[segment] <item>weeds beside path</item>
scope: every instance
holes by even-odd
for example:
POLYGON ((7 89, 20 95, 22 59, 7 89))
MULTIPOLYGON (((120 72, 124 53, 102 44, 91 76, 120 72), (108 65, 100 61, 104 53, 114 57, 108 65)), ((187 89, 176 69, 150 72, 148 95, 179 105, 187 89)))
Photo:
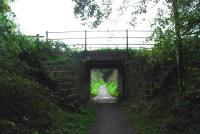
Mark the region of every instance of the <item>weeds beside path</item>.
POLYGON ((128 102, 126 101, 120 104, 120 108, 121 108, 123 112, 130 121, 131 124, 134 128, 136 133, 139 134, 155 134, 160 133, 159 130, 159 123, 154 120, 147 115, 141 112, 140 112, 133 110, 133 108, 129 105, 132 105, 128 102))
POLYGON ((67 126, 69 134, 88 134, 89 132, 90 126, 94 119, 94 117, 96 109, 94 105, 92 104, 87 105, 89 106, 84 107, 84 109, 83 109, 79 112, 72 113, 70 114, 71 116, 71 121, 67 123, 67 126))

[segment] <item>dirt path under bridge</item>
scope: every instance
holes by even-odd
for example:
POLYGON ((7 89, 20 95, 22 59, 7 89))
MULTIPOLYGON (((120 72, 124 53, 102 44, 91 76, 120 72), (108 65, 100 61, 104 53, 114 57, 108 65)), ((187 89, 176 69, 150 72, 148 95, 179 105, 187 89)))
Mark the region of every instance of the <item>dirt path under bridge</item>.
POLYGON ((128 121, 119 109, 118 104, 112 104, 97 104, 97 108, 96 117, 94 122, 92 125, 91 129, 91 133, 89 134, 134 134, 133 128, 132 127, 129 123, 128 121))
POLYGON ((114 98, 108 94, 105 86, 101 86, 100 89, 98 96, 95 98, 93 98, 93 101, 100 102, 96 104, 97 108, 96 117, 94 122, 91 127, 91 131, 90 134, 134 134, 133 128, 132 127, 121 111, 117 103, 114 102, 116 102, 115 98, 114 98))

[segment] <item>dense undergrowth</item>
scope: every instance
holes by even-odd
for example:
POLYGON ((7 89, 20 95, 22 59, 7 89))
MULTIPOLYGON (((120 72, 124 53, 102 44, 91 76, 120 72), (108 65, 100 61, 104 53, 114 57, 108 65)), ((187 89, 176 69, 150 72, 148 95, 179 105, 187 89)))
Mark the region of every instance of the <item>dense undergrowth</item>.
POLYGON ((91 72, 91 93, 92 97, 94 97, 98 95, 99 89, 102 85, 105 85, 107 89, 108 93, 114 97, 118 97, 119 96, 119 92, 117 78, 116 69, 115 71, 107 69, 93 69, 91 72))
MULTIPOLYGON (((177 35, 175 32, 174 17, 164 18, 161 12, 154 24, 156 26, 152 38, 155 42, 155 46, 150 50, 141 49, 137 50, 129 50, 130 55, 127 72, 129 77, 128 85, 131 97, 129 101, 123 103, 123 107, 128 116, 132 121, 134 127, 139 134, 154 134, 158 133, 165 134, 200 134, 200 76, 200 60, 199 17, 199 2, 192 0, 186 2, 180 3, 180 11, 184 12, 179 14, 181 18, 180 25, 181 41, 183 48, 183 67, 184 89, 180 90, 178 82, 176 63, 177 59, 177 35), (160 67, 169 65, 173 67, 163 81, 162 86, 157 89, 155 84, 157 80, 152 78, 159 74, 160 67)), ((66 111, 58 105, 56 100, 51 96, 55 86, 54 77, 47 74, 45 66, 55 61, 56 63, 66 61, 70 68, 76 70, 77 74, 81 74, 79 67, 80 62, 84 62, 82 54, 68 48, 67 45, 59 42, 46 42, 37 40, 23 35, 17 27, 13 20, 14 15, 11 11, 8 4, 9 0, 0 0, 0 93, 0 133, 5 134, 68 134, 79 134, 88 133, 88 129, 89 125, 92 120, 95 108, 91 106, 76 112, 66 111)), ((94 97, 98 91, 99 83, 104 83, 105 78, 100 82, 92 81, 92 85, 95 89, 93 93, 94 97)), ((113 90, 116 85, 113 81, 107 85, 109 92, 115 96, 116 94, 113 90)), ((78 87, 84 88, 83 84, 78 87)))
POLYGON ((68 48, 66 44, 58 42, 47 42, 32 38, 22 34, 15 24, 13 20, 14 15, 11 11, 8 4, 9 1, 5 0, 0 0, 0 86, 0 133, 3 134, 88 134, 89 128, 92 121, 95 110, 95 106, 86 105, 80 96, 81 107, 83 108, 76 111, 72 111, 66 107, 63 107, 56 102, 58 102, 53 93, 54 93, 56 84, 54 76, 53 76, 48 73, 47 66, 56 64, 56 65, 64 62, 70 69, 80 75, 81 75, 78 80, 76 89, 80 88, 86 88, 83 78, 82 69, 79 64, 85 61, 82 60, 83 55, 80 53, 68 48))
POLYGON ((163 134, 195 134, 200 133, 200 127, 199 92, 200 75, 199 64, 200 66, 199 58, 200 60, 199 51, 199 45, 200 39, 191 37, 193 39, 189 41, 186 39, 182 40, 188 45, 184 45, 184 64, 184 86, 183 90, 180 90, 179 85, 177 70, 176 57, 176 53, 174 48, 166 47, 170 42, 168 38, 165 42, 160 42, 151 50, 142 50, 134 51, 130 52, 130 64, 127 70, 129 79, 128 85, 130 92, 130 97, 129 101, 122 103, 122 108, 128 117, 131 121, 138 134, 156 134, 154 133, 163 134), (161 83, 157 82, 161 79, 161 83), (164 44, 161 45, 161 43, 166 43, 166 45, 164 44))
MULTIPOLYGON (((82 62, 82 54, 68 48, 67 45, 59 42, 47 42, 38 40, 27 36, 20 33, 12 19, 12 14, 10 11, 7 0, 0 0, 0 86, 0 133, 5 134, 65 134, 69 133, 70 134, 74 133, 79 134, 88 133, 89 125, 93 118, 95 108, 92 106, 83 107, 82 110, 71 112, 70 109, 64 108, 58 104, 56 99, 52 95, 55 89, 55 81, 53 76, 49 75, 45 67, 55 61, 56 64, 64 62, 70 66, 68 67, 79 71, 76 72, 81 74, 81 69, 77 69, 79 63, 82 62)), ((79 86, 83 88, 86 85, 79 86)), ((85 105, 85 102, 80 105, 85 105)))
POLYGON ((91 93, 92 97, 93 97, 97 96, 99 92, 99 88, 103 85, 105 85, 105 83, 102 79, 102 81, 98 80, 100 81, 95 81, 93 80, 91 84, 91 93))
POLYGON ((27 79, 17 76, 9 77, 11 76, 5 76, 0 80, 1 87, 0 100, 1 104, 0 107, 1 111, 0 122, 0 129, 2 134, 18 133, 21 134, 40 134, 38 133, 47 134, 53 133, 58 134, 68 134, 66 133, 73 134, 73 133, 80 134, 87 134, 89 126, 92 121, 95 110, 93 106, 87 106, 82 110, 78 112, 73 112, 73 113, 65 111, 57 105, 50 99, 48 95, 49 93, 49 89, 44 87, 39 84, 27 79))
POLYGON ((136 110, 135 108, 134 110, 134 106, 133 104, 134 100, 133 99, 122 103, 120 104, 121 108, 124 112, 126 116, 129 120, 135 130, 137 134, 160 134, 159 129, 159 122, 155 120, 156 119, 150 117, 146 114, 142 113, 141 112, 136 110))
POLYGON ((12 34, 5 38, 1 38, 0 51, 0 63, 1 61, 0 70, 0 103, 0 132, 4 134, 14 133, 25 134, 48 134, 52 133, 57 134, 70 134, 74 133, 79 134, 87 134, 89 129, 89 125, 93 119, 92 115, 94 115, 94 108, 90 108, 93 106, 84 107, 81 111, 73 112, 66 111, 61 107, 57 104, 57 100, 51 96, 54 90, 55 84, 54 78, 46 73, 45 66, 53 61, 57 63, 65 61, 68 61, 70 65, 74 65, 66 58, 72 57, 70 58, 74 60, 71 62, 76 62, 76 58, 80 54, 69 49, 61 43, 39 41, 20 34, 12 34))
POLYGON ((106 85, 108 93, 114 97, 118 97, 119 96, 119 92, 118 85, 117 81, 109 81, 106 85))
POLYGON ((99 91, 100 86, 105 85, 105 83, 102 77, 102 76, 101 72, 97 69, 93 69, 91 72, 91 93, 92 97, 98 96, 97 95, 99 91))

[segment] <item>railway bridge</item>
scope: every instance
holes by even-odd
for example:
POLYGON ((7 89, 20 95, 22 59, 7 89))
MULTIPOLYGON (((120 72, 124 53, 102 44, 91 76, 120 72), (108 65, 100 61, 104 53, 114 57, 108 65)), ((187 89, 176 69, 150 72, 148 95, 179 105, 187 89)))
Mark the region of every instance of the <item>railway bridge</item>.
POLYGON ((90 31, 84 30, 86 31, 76 31, 54 32, 46 32, 46 40, 49 41, 51 40, 62 41, 70 45, 69 46, 69 47, 78 51, 82 51, 84 54, 85 62, 86 74, 87 83, 90 84, 91 70, 93 69, 106 68, 117 69, 119 74, 118 81, 118 86, 122 97, 125 98, 128 94, 127 88, 128 89, 126 82, 127 83, 128 78, 126 74, 126 69, 129 58, 129 52, 131 49, 146 48, 151 48, 153 45, 153 43, 146 40, 150 37, 151 31, 137 30, 116 30, 94 31, 90 31))

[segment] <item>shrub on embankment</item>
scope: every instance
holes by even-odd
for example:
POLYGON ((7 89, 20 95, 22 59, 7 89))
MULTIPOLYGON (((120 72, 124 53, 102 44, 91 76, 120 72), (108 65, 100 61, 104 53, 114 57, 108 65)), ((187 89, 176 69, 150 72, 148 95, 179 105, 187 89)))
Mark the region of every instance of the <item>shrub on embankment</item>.
POLYGON ((0 124, 2 133, 16 133, 14 132, 21 133, 30 133, 34 130, 39 130, 42 132, 50 128, 52 128, 55 118, 51 113, 51 112, 55 112, 53 108, 57 109, 55 105, 48 99, 48 89, 43 87, 36 83, 27 79, 17 76, 9 76, 3 75, 3 79, 1 76, 0 86, 1 84, 0 93, 0 99, 1 103, 0 107, 1 111, 0 116, 1 122, 0 124))
POLYGON ((15 134, 13 133, 22 134, 53 134, 51 133, 58 134, 72 134, 76 132, 76 134, 83 133, 88 133, 88 129, 93 117, 94 113, 94 108, 88 108, 85 110, 80 112, 68 113, 64 111, 54 103, 53 103, 49 97, 49 89, 44 87, 39 84, 27 79, 17 76, 11 76, 5 75, 0 81, 0 86, 1 84, 0 91, 0 110, 1 108, 0 117, 0 132, 3 134, 15 134))
POLYGON ((81 76, 77 78, 78 87, 85 88, 83 77, 83 69, 78 66, 83 63, 82 57, 82 53, 80 53, 68 48, 66 44, 58 42, 47 42, 32 38, 22 34, 17 27, 13 19, 14 15, 9 6, 9 1, 5 0, 0 0, 0 133, 5 134, 48 134, 52 133, 57 134, 88 133, 89 123, 91 122, 94 111, 94 108, 88 108, 82 111, 73 113, 64 111, 61 107, 57 105, 57 101, 52 95, 55 89, 55 82, 54 77, 49 75, 46 67, 50 63, 61 63, 65 62, 73 72, 77 72, 76 75, 81 76))
POLYGON ((70 69, 75 72, 77 76, 81 76, 77 80, 78 85, 83 91, 86 87, 83 80, 85 76, 82 68, 80 65, 85 61, 82 61, 82 53, 77 52, 67 47, 66 44, 58 42, 47 42, 32 38, 25 35, 21 34, 13 19, 14 15, 11 11, 8 0, 0 0, 0 133, 5 134, 57 134, 88 133, 87 131, 92 120, 92 116, 94 113, 94 108, 89 107, 72 113, 63 110, 62 106, 58 105, 57 100, 52 96, 55 89, 55 80, 54 76, 50 76, 46 67, 50 64, 55 65, 62 63, 68 64, 70 69))
MULTIPOLYGON (((93 110, 87 110, 83 113, 75 112, 72 114, 63 110, 60 106, 57 105, 55 98, 52 97, 52 92, 54 92, 55 82, 53 77, 49 75, 46 69, 46 65, 51 62, 60 63, 64 62, 69 65, 73 72, 77 72, 77 74, 82 75, 82 69, 78 68, 77 64, 82 64, 81 53, 75 51, 68 48, 67 45, 59 42, 46 42, 37 40, 26 36, 19 33, 8 33, 5 31, 1 31, 0 36, 0 97, 0 133, 6 134, 13 133, 25 134, 36 133, 46 134, 51 133, 60 134, 73 133, 73 125, 79 124, 82 127, 75 132, 80 133, 87 130, 89 126, 88 125, 92 118, 93 110), (80 121, 77 118, 84 119, 82 118, 88 117, 88 122, 80 121), (83 115, 80 118, 79 114, 83 115)), ((85 82, 81 80, 84 75, 78 79, 77 83, 82 84, 85 82)), ((84 90, 85 85, 81 86, 79 85, 82 89, 80 90, 84 90)), ((0 17, 0 24, 2 21, 0 17)))
POLYGON ((166 49, 156 47, 151 50, 141 50, 130 52, 130 58, 129 65, 127 69, 128 73, 128 85, 130 98, 129 101, 123 103, 122 107, 127 115, 131 120, 134 127, 139 134, 153 134, 157 133, 168 134, 189 134, 200 133, 200 112, 199 107, 200 103, 199 98, 199 87, 200 79, 199 62, 199 47, 196 45, 192 45, 188 46, 184 46, 184 61, 184 80, 185 84, 184 86, 184 90, 180 91, 178 83, 178 75, 177 73, 175 51, 168 48, 169 54, 166 49))
POLYGON ((80 133, 87 130, 89 126, 89 122, 91 122, 94 111, 89 109, 82 113, 76 112, 72 114, 62 110, 63 109, 56 104, 56 100, 52 98, 52 93, 55 89, 54 90, 55 84, 53 76, 49 76, 46 70, 45 65, 51 62, 68 62, 72 69, 79 70, 77 73, 82 70, 77 68, 76 64, 80 64, 80 58, 78 58, 80 54, 67 48, 65 44, 57 42, 48 42, 38 41, 29 37, 19 34, 15 35, 11 35, 6 39, 1 37, 0 52, 0 62, 1 60, 0 76, 0 132, 5 134, 10 133, 18 133, 22 134, 37 133, 47 134, 49 133, 62 134, 72 133, 75 126, 78 124, 83 128, 77 129, 76 133, 80 133), (83 119, 87 117, 88 119, 87 124, 83 119), (80 118, 80 114, 82 115, 80 118), (76 119, 79 118, 80 120, 76 119))
MULTIPOLYGON (((57 42, 45 42, 36 40, 31 38, 24 35, 17 34, 15 35, 10 35, 9 40, 1 38, 0 51, 0 63, 1 61, 0 70, 0 133, 7 134, 11 133, 28 134, 32 133, 35 134, 48 134, 53 133, 58 134, 87 133, 89 125, 92 120, 94 112, 94 108, 88 108, 81 112, 82 110, 78 112, 72 112, 64 111, 61 107, 57 105, 57 100, 51 96, 54 91, 55 83, 54 78, 47 73, 45 66, 49 63, 55 62, 60 63, 64 62, 68 64, 73 71, 77 71, 81 75, 81 69, 77 69, 76 65, 82 63, 81 59, 79 58, 81 54, 67 48, 65 44, 57 42), (73 129, 76 127, 76 131, 73 129)), ((82 88, 85 86, 81 86, 82 88)))

